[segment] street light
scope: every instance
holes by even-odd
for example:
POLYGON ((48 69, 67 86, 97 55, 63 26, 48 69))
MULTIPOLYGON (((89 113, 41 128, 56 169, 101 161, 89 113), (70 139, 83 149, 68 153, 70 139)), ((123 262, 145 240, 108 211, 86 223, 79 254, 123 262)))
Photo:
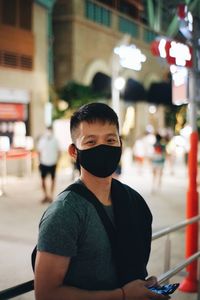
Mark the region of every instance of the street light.
POLYGON ((118 90, 120 91, 123 90, 123 89, 125 86, 126 81, 125 80, 123 77, 117 77, 114 82, 114 87, 118 90))
POLYGON ((130 40, 130 36, 126 35, 125 35, 118 45, 113 49, 112 60, 112 107, 115 111, 117 114, 119 118, 119 122, 121 125, 120 106, 120 90, 124 89, 125 84, 125 80, 120 77, 119 79, 119 74, 122 68, 127 68, 136 71, 140 71, 142 67, 142 63, 146 61, 146 57, 135 45, 131 44, 132 45, 129 44, 130 40))

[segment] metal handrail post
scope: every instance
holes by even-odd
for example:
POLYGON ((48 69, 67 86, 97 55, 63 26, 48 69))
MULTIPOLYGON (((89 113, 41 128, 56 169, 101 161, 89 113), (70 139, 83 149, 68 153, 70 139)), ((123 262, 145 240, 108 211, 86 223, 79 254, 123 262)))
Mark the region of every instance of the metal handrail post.
POLYGON ((166 238, 165 245, 164 263, 164 272, 165 272, 170 269, 171 255, 171 240, 169 234, 168 234, 166 238))
POLYGON ((5 186, 7 174, 7 161, 6 152, 4 151, 2 151, 2 155, 1 168, 1 181, 0 192, 0 196, 2 196, 6 194, 5 191, 5 186))

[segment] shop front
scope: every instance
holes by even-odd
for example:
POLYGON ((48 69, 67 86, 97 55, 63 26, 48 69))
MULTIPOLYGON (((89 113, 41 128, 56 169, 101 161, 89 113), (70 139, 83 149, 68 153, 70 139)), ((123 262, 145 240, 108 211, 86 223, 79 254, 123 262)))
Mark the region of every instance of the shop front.
POLYGON ((7 136, 9 139, 11 148, 26 146, 24 145, 19 145, 19 140, 25 138, 29 133, 29 108, 30 96, 28 91, 24 90, 16 90, 12 89, 0 88, 0 136, 7 136))

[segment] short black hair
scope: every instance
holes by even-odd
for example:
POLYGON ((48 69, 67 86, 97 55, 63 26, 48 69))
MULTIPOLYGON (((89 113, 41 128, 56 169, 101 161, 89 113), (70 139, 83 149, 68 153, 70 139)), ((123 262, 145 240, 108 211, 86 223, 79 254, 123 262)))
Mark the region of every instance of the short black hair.
POLYGON ((119 124, 118 117, 114 110, 109 106, 108 105, 103 103, 96 102, 94 103, 90 103, 83 106, 78 109, 72 116, 70 122, 70 131, 72 139, 73 139, 73 134, 75 130, 76 129, 77 129, 81 122, 86 121, 84 122, 92 123, 98 121, 105 123, 107 122, 115 125, 119 133, 119 124))

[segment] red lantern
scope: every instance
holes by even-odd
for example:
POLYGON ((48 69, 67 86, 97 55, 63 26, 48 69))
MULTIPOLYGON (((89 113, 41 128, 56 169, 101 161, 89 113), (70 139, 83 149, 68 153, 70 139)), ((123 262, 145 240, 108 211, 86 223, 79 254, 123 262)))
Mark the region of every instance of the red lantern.
POLYGON ((178 10, 177 8, 178 12, 177 10, 178 17, 182 20, 186 18, 187 12, 187 6, 183 3, 182 3, 178 5, 178 10))
POLYGON ((151 43, 150 47, 151 53, 155 56, 160 56, 159 50, 158 45, 159 47, 160 40, 155 40, 151 43))

